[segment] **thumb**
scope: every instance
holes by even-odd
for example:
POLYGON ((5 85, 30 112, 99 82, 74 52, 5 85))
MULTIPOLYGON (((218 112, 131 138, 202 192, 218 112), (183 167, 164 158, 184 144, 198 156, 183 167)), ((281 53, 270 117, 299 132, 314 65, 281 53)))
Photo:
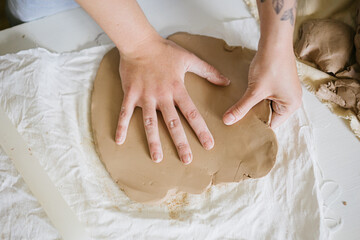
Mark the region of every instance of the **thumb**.
POLYGON ((248 112, 251 108, 264 99, 263 95, 259 91, 248 88, 243 96, 237 103, 227 110, 223 117, 223 122, 227 125, 231 125, 242 119, 248 112))
POLYGON ((217 85, 226 86, 230 84, 230 80, 219 72, 215 67, 202 60, 199 58, 194 54, 192 54, 190 58, 191 59, 189 63, 188 70, 190 72, 192 72, 206 79, 210 82, 217 85))

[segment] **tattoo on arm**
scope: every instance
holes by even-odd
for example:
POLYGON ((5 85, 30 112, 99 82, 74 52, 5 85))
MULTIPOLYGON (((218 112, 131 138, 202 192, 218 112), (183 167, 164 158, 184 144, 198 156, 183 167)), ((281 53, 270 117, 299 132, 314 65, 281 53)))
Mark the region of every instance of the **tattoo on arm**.
POLYGON ((290 24, 293 26, 294 26, 296 10, 297 8, 297 0, 295 0, 294 4, 292 8, 286 10, 283 14, 280 19, 281 21, 285 21, 289 20, 290 24))
MULTIPOLYGON (((287 21, 288 19, 290 23, 293 27, 295 20, 295 15, 297 7, 297 0, 295 0, 294 5, 293 7, 286 10, 285 11, 281 16, 280 20, 283 21, 287 21)), ((272 6, 277 15, 279 15, 284 6, 284 0, 272 0, 272 6)), ((261 3, 263 3, 267 0, 260 0, 261 3)))
POLYGON ((276 14, 279 14, 282 9, 284 5, 284 0, 272 0, 272 4, 274 11, 275 9, 276 14))
POLYGON ((291 9, 286 10, 283 14, 280 19, 281 21, 285 21, 289 20, 291 25, 293 26, 294 24, 294 19, 293 8, 289 8, 291 9))

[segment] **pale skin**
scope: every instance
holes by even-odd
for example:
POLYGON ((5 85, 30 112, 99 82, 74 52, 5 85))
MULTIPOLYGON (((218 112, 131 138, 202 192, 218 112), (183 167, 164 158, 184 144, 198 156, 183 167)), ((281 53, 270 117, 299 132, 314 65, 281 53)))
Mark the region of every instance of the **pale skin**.
POLYGON ((273 113, 271 123, 271 128, 276 128, 282 123, 296 110, 301 106, 301 101, 302 91, 298 77, 293 49, 293 36, 295 16, 296 0, 257 0, 259 12, 261 37, 258 46, 258 50, 250 66, 248 78, 248 88, 242 98, 225 113, 223 119, 225 124, 230 125, 242 119, 250 109, 263 99, 267 99, 272 100, 273 113))
MULTIPOLYGON (((175 145, 180 159, 185 164, 191 163, 193 156, 186 136, 175 107, 180 110, 196 134, 203 147, 208 150, 214 147, 214 139, 204 120, 189 96, 184 84, 184 77, 186 72, 192 72, 214 84, 222 86, 228 86, 231 82, 216 69, 193 54, 174 43, 161 37, 150 24, 135 0, 108 0, 104 2, 93 0, 77 0, 80 5, 95 19, 116 45, 120 53, 120 62, 119 71, 122 81, 124 96, 114 140, 120 145, 125 142, 127 131, 133 112, 136 107, 142 108, 144 124, 150 155, 154 162, 159 162, 164 158, 162 150, 158 127, 157 111, 160 111, 175 145)), ((296 7, 294 0, 259 0, 258 4, 260 19, 261 36, 258 49, 249 69, 249 82, 247 91, 223 116, 224 124, 231 125, 242 119, 251 108, 263 99, 268 99, 272 100, 273 113, 271 127, 276 127, 288 118, 301 104, 301 89, 297 73, 292 44, 293 27, 295 11, 289 13, 289 9, 296 7), (279 3, 274 7, 274 1, 279 3)))

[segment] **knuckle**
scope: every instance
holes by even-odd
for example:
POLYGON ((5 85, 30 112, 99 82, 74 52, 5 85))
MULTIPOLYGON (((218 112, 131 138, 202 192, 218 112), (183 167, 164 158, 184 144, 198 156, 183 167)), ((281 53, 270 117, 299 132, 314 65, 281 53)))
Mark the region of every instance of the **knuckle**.
POLYGON ((151 142, 150 144, 149 142, 149 147, 150 151, 155 152, 156 151, 160 148, 160 144, 157 142, 151 142))
POLYGON ((119 117, 120 119, 125 117, 127 114, 126 108, 125 107, 121 107, 120 114, 119 112, 119 117))
POLYGON ((207 79, 213 78, 217 75, 215 75, 216 71, 215 67, 213 67, 213 66, 206 63, 205 64, 204 62, 205 66, 203 74, 207 79))
MULTIPOLYGON (((172 110, 174 107, 174 100, 172 96, 167 95, 165 96, 159 96, 156 100, 156 107, 160 109, 163 113, 172 111, 172 110)), ((167 118, 168 120, 171 118, 167 118)))
POLYGON ((132 97, 135 93, 137 90, 134 85, 129 85, 122 87, 124 88, 124 92, 125 92, 127 97, 132 97))
POLYGON ((178 143, 176 146, 177 150, 179 151, 183 151, 187 149, 188 148, 188 144, 184 143, 178 143))
POLYGON ((240 116, 242 115, 243 111, 238 105, 235 105, 231 111, 231 112, 235 117, 240 116))
POLYGON ((186 115, 187 119, 192 120, 196 119, 197 118, 199 114, 197 110, 195 109, 191 109, 193 110, 188 111, 186 115))
POLYGON ((205 71, 208 72, 215 72, 216 71, 215 67, 205 62, 204 63, 205 67, 205 71))
POLYGON ((126 126, 120 123, 119 125, 118 123, 117 129, 118 134, 119 133, 123 132, 126 128, 126 126))
POLYGON ((171 97, 168 93, 164 94, 159 94, 156 99, 157 104, 158 104, 163 107, 164 107, 165 105, 166 107, 169 102, 173 102, 173 101, 171 97))
POLYGON ((202 131, 201 133, 200 131, 199 138, 202 143, 212 140, 211 139, 210 134, 206 131, 202 131))
POLYGON ((144 124, 144 125, 147 130, 153 129, 156 125, 156 119, 155 119, 151 117, 147 117, 146 119, 145 117, 144 124))
POLYGON ((140 100, 142 104, 142 105, 147 106, 149 106, 150 105, 152 101, 151 101, 153 96, 154 95, 148 92, 144 91, 145 92, 142 92, 140 99, 140 100))
POLYGON ((167 89, 162 86, 162 87, 157 88, 156 91, 155 95, 159 98, 160 96, 164 96, 168 97, 169 93, 169 89, 167 89))
POLYGON ((177 87, 173 89, 174 97, 177 97, 175 96, 180 97, 178 96, 182 97, 186 95, 187 95, 187 91, 183 83, 181 81, 177 87))
MULTIPOLYGON (((181 89, 181 88, 183 85, 183 83, 177 80, 173 81, 172 80, 171 86, 172 84, 173 91, 177 91, 177 90, 181 89)), ((167 92, 168 92, 168 90, 164 90, 167 92)))
POLYGON ((138 103, 143 110, 145 109, 150 110, 154 109, 156 105, 156 99, 155 99, 153 94, 145 93, 143 93, 140 98, 138 102, 138 103))
POLYGON ((179 119, 173 119, 169 121, 168 124, 169 129, 173 129, 179 126, 179 119))

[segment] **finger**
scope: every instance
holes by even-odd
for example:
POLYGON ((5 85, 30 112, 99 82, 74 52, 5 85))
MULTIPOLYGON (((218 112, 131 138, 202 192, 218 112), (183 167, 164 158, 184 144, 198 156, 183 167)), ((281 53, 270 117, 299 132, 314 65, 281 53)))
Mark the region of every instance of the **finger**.
POLYGON ((250 109, 262 100, 265 98, 263 96, 259 91, 248 88, 242 98, 234 105, 231 108, 227 110, 223 117, 223 121, 226 125, 230 125, 235 123, 240 120, 247 114, 250 109))
POLYGON ((193 102, 187 92, 184 88, 175 99, 175 101, 183 114, 194 131, 204 148, 208 150, 212 149, 214 145, 214 140, 206 124, 206 123, 193 102))
POLYGON ((117 126, 115 140, 118 145, 120 145, 124 143, 126 138, 128 126, 134 110, 135 106, 135 98, 128 96, 130 95, 125 95, 123 99, 122 106, 119 115, 118 124, 117 126))
POLYGON ((162 113, 165 122, 172 138, 176 147, 179 156, 181 160, 184 164, 188 164, 191 163, 192 159, 192 155, 190 147, 183 128, 176 110, 175 107, 171 101, 170 105, 169 103, 162 105, 160 109, 162 113))
POLYGON ((192 54, 191 59, 189 63, 188 70, 190 72, 192 72, 206 79, 212 83, 219 85, 226 86, 230 84, 230 80, 219 72, 216 68, 204 61, 197 57, 196 55, 192 54))
POLYGON ((160 139, 159 134, 157 116, 156 111, 156 107, 155 103, 146 103, 142 108, 144 124, 145 131, 147 139, 149 149, 152 160, 157 163, 161 162, 163 156, 160 139))

